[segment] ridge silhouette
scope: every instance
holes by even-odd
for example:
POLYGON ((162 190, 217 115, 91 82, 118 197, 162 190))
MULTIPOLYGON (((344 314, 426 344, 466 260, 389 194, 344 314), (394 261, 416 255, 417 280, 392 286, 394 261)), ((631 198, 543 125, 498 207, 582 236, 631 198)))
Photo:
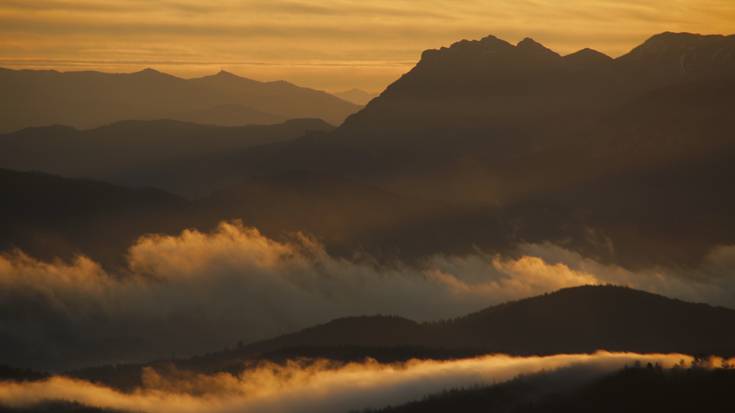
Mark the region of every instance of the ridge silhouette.
POLYGON ((324 92, 296 86, 287 82, 260 82, 222 71, 214 75, 190 79, 184 79, 148 68, 134 73, 66 72, 31 70, 13 70, 0 68, 0 87, 5 97, 0 103, 0 133, 7 133, 28 127, 61 124, 87 129, 127 119, 148 120, 163 118, 212 124, 237 126, 256 123, 275 123, 294 118, 319 118, 333 124, 339 124, 350 114, 358 110, 359 106, 324 92))
POLYGON ((732 356, 735 348, 735 332, 723 327, 735 322, 735 310, 686 302, 623 287, 609 286, 586 286, 564 289, 552 293, 497 305, 475 313, 449 320, 421 323, 395 316, 367 316, 342 318, 279 337, 187 359, 165 360, 148 363, 96 367, 69 372, 72 376, 130 390, 139 384, 141 369, 146 366, 184 370, 207 373, 226 371, 237 374, 250 362, 261 360, 281 361, 303 357, 350 361, 358 361, 370 357, 384 362, 403 361, 417 357, 448 359, 493 353, 504 353, 514 355, 534 355, 590 353, 600 350, 626 352, 657 353, 680 352, 686 354, 732 356))

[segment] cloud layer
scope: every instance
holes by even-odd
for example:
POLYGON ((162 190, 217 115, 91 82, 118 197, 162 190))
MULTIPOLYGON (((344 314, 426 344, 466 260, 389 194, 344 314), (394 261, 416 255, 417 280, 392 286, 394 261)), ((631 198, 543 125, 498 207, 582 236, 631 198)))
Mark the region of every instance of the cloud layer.
POLYGON ((268 364, 243 372, 239 377, 224 373, 213 375, 201 375, 179 372, 164 374, 149 369, 144 374, 144 386, 131 393, 124 393, 88 382, 60 377, 53 377, 45 381, 28 383, 0 382, 0 405, 20 407, 56 400, 65 400, 102 408, 147 412, 209 413, 252 412, 268 413, 313 412, 327 413, 352 411, 404 403, 447 389, 499 383, 521 375, 575 369, 562 380, 589 380, 635 362, 659 364, 667 369, 681 362, 690 363, 691 357, 679 354, 655 354, 647 355, 599 352, 593 355, 559 355, 544 357, 513 357, 498 355, 451 361, 414 360, 398 364, 382 364, 372 361, 333 366, 329 361, 293 362, 283 365, 268 364))
POLYGON ((707 33, 732 32, 735 18, 735 4, 727 0, 590 0, 560 1, 468 0, 461 2, 446 0, 375 0, 368 2, 352 0, 223 0, 208 2, 191 0, 141 1, 69 0, 5 0, 0 5, 0 66, 133 71, 149 66, 187 76, 214 73, 221 68, 267 81, 282 78, 314 87, 330 89, 348 89, 352 87, 379 90, 408 70, 425 49, 443 46, 463 38, 480 38, 491 33, 515 42, 529 35, 564 53, 592 46, 614 55, 622 54, 654 33, 665 31, 687 31, 707 33))
POLYGON ((212 234, 188 230, 176 236, 151 235, 142 238, 129 249, 127 271, 111 274, 89 259, 81 256, 73 262, 42 262, 18 252, 0 255, 0 305, 4 310, 0 317, 0 362, 48 369, 196 354, 282 334, 342 316, 382 314, 400 315, 423 322, 462 315, 494 304, 579 285, 607 283, 621 284, 684 299, 735 305, 735 284, 731 276, 735 247, 721 247, 712 253, 703 268, 685 278, 670 270, 654 270, 634 274, 616 266, 606 266, 553 245, 523 245, 517 258, 476 254, 468 256, 437 256, 418 266, 380 265, 367 259, 353 260, 331 257, 315 240, 296 235, 291 242, 277 242, 235 222, 222 224, 212 234))

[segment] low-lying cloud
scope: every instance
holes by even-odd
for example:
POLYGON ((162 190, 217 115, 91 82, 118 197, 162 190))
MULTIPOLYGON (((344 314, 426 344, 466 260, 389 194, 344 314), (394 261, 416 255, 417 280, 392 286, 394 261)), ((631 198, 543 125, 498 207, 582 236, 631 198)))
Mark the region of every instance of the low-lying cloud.
POLYGON ((112 274, 84 256, 72 262, 42 262, 18 252, 0 255, 0 304, 4 310, 0 316, 0 363, 47 368, 66 368, 108 362, 118 362, 194 354, 228 347, 241 340, 245 342, 266 338, 344 316, 375 314, 399 315, 421 321, 454 317, 498 303, 578 285, 608 283, 621 284, 684 299, 732 305, 735 301, 735 285, 727 275, 735 255, 735 247, 724 247, 714 251, 696 277, 683 278, 665 270, 633 273, 618 267, 604 265, 553 245, 526 245, 519 247, 521 254, 514 258, 480 254, 465 256, 437 256, 418 266, 398 265, 386 266, 365 259, 351 260, 329 256, 318 242, 300 235, 289 242, 278 242, 238 223, 223 223, 212 234, 188 230, 176 236, 151 235, 142 238, 128 250, 128 271, 112 274))
POLYGON ((559 355, 543 357, 515 357, 497 355, 450 361, 412 360, 404 363, 384 364, 369 360, 364 362, 335 365, 328 361, 292 362, 283 365, 267 364, 244 372, 238 376, 225 373, 206 375, 173 372, 165 375, 150 369, 144 371, 144 386, 130 393, 123 393, 116 390, 87 382, 63 377, 54 377, 40 382, 0 382, 0 406, 25 407, 56 400, 64 400, 101 408, 143 412, 215 413, 244 412, 275 413, 344 412, 404 403, 447 389, 500 383, 522 375, 568 371, 560 380, 590 380, 636 362, 658 364, 667 369, 679 363, 691 364, 691 357, 680 354, 641 354, 600 352, 592 355, 559 355))

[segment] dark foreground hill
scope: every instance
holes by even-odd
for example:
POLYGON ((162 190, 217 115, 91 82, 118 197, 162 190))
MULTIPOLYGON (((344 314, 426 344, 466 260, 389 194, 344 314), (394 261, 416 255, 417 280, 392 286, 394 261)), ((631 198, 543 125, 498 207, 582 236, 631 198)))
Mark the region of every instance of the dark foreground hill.
POLYGON ((92 128, 127 119, 147 120, 168 119, 230 126, 235 125, 275 123, 294 118, 319 118, 338 125, 349 115, 357 110, 359 106, 323 92, 294 85, 284 81, 260 82, 222 71, 214 75, 191 79, 184 79, 150 69, 132 73, 68 72, 0 69, 0 87, 5 98, 0 103, 0 132, 6 133, 28 127, 61 124, 81 128, 92 128))
POLYGON ((340 319, 293 334, 250 345, 240 351, 244 354, 270 352, 299 347, 338 347, 342 346, 393 347, 413 346, 457 350, 471 350, 480 353, 502 353, 522 355, 539 354, 586 353, 598 350, 642 352, 679 352, 687 354, 735 354, 735 333, 721 327, 735 321, 735 310, 701 304, 693 304, 623 287, 603 286, 591 286, 565 289, 553 293, 490 307, 482 311, 452 320, 429 323, 419 323, 396 317, 364 317, 340 319))
POLYGON ((562 375, 548 374, 520 378, 507 383, 475 389, 456 389, 403 405, 368 411, 372 413, 431 413, 459 411, 468 413, 494 411, 513 413, 527 413, 628 412, 640 413, 659 412, 728 412, 732 410, 729 394, 735 383, 735 370, 678 369, 664 370, 654 367, 630 367, 591 382, 578 382, 562 375))
MULTIPOLYGON (((278 361, 301 357, 315 358, 322 357, 340 360, 361 360, 369 356, 382 361, 406 360, 414 357, 429 358, 452 358, 491 353, 505 353, 515 355, 541 355, 565 353, 588 353, 600 350, 652 353, 718 354, 726 356, 735 354, 735 332, 726 327, 735 322, 735 310, 701 304, 693 304, 623 287, 591 286, 566 289, 553 293, 495 306, 457 319, 428 323, 419 323, 399 317, 378 316, 345 318, 272 339, 189 359, 160 361, 150 364, 162 368, 176 368, 210 373, 220 371, 239 372, 247 362, 265 359, 278 361)), ((101 381, 122 388, 132 388, 139 384, 142 365, 93 368, 71 373, 82 378, 101 381)))

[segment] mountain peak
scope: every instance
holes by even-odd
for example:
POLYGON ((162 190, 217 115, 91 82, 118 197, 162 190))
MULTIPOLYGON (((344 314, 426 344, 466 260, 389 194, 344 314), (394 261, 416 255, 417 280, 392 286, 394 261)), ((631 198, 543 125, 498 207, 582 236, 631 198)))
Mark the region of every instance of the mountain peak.
POLYGON ((700 39, 709 38, 721 38, 725 36, 719 35, 703 35, 695 33, 685 32, 673 32, 667 31, 665 32, 659 33, 652 36, 642 44, 662 42, 678 42, 695 41, 700 39))
POLYGON ((131 73, 134 75, 145 76, 171 76, 166 74, 152 68, 148 67, 136 72, 131 73))
POLYGON ((641 69, 655 73, 659 78, 661 73, 676 74, 677 76, 710 73, 722 73, 731 72, 735 67, 735 35, 703 35, 691 33, 681 33, 665 32, 653 36, 627 54, 617 59, 628 64, 639 65, 641 69))
MULTIPOLYGON (((198 78, 194 80, 203 81, 228 82, 229 81, 248 82, 252 84, 260 84, 264 83, 255 80, 240 76, 231 72, 222 69, 216 73, 198 78)), ((269 84, 273 84, 275 82, 265 82, 269 84)))
POLYGON ((479 50, 506 49, 512 49, 513 47, 511 44, 493 35, 489 35, 479 40, 469 40, 465 39, 455 42, 448 48, 442 48, 439 50, 432 49, 427 51, 428 52, 455 51, 470 50, 475 51, 479 50))
POLYGON ((533 38, 527 37, 522 40, 516 45, 516 49, 523 51, 526 51, 530 53, 539 54, 549 56, 560 57, 557 53, 547 48, 543 45, 537 42, 533 38))
POLYGON ((217 74, 216 72, 215 76, 222 77, 240 77, 232 73, 227 71, 223 69, 221 69, 217 74))
POLYGON ((525 37, 524 39, 519 42, 518 41, 517 47, 524 48, 535 48, 544 47, 544 46, 534 40, 533 38, 529 37, 525 37))
POLYGON ((504 40, 497 37, 493 35, 488 35, 479 41, 484 47, 489 48, 508 48, 513 46, 504 40))
POLYGON ((651 37, 630 52, 629 55, 661 55, 673 52, 676 53, 689 50, 700 47, 719 46, 726 45, 730 47, 735 45, 735 36, 713 35, 705 35, 683 32, 664 32, 651 37))
POLYGON ((592 64, 604 64, 612 62, 614 59, 607 55, 593 49, 585 48, 578 51, 565 56, 564 57, 565 60, 573 64, 589 65, 592 64))

